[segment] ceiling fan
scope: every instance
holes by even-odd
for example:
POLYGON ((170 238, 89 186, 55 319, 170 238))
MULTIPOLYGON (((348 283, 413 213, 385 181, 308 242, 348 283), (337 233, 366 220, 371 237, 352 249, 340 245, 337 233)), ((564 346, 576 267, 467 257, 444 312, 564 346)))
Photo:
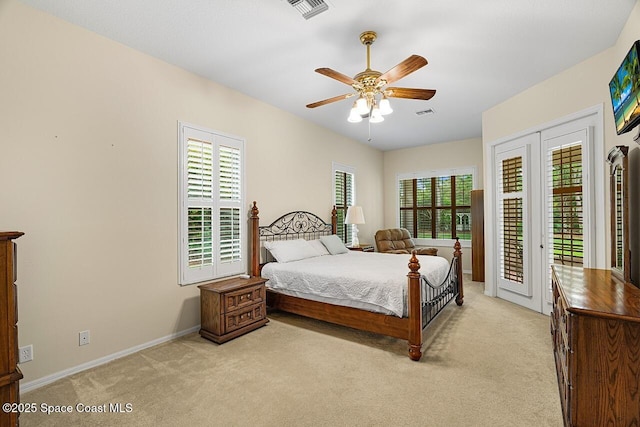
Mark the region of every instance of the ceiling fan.
POLYGON ((314 108, 345 99, 357 96, 359 97, 354 103, 347 121, 354 122, 359 122, 364 118, 368 117, 370 123, 376 123, 385 120, 382 116, 392 112, 388 97, 410 99, 429 100, 435 95, 436 91, 431 89, 425 89, 390 87, 388 85, 427 65, 427 60, 420 55, 412 55, 385 73, 370 69, 370 46, 377 39, 377 34, 373 31, 365 31, 360 36, 360 40, 367 50, 367 68, 352 78, 346 75, 328 68, 317 68, 316 72, 351 86, 356 92, 337 96, 306 105, 310 108, 314 108))

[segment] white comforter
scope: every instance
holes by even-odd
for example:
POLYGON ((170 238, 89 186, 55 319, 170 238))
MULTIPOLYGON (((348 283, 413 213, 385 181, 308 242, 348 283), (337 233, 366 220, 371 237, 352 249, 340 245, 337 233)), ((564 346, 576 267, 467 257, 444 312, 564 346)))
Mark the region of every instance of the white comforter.
MULTIPOLYGON (((408 265, 411 255, 399 254, 366 253, 357 251, 350 251, 344 254, 320 256, 286 263, 269 263, 264 266, 261 276, 268 279, 267 287, 293 295, 305 297, 316 295, 318 300, 361 308, 372 307, 381 307, 380 312, 390 312, 402 318, 405 308, 405 296, 407 292, 407 275, 410 271, 408 265), (355 301, 355 304, 345 304, 344 301, 355 301)), ((446 277, 450 264, 445 258, 434 256, 418 256, 421 267, 420 272, 432 285, 439 285, 446 277)))

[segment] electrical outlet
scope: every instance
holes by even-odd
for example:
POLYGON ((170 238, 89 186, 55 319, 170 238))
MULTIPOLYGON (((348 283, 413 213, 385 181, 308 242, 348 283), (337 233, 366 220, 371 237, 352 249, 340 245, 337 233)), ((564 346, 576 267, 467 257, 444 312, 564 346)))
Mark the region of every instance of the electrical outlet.
POLYGON ((33 348, 32 344, 27 346, 21 347, 19 349, 19 359, 18 363, 24 363, 33 360, 33 348))
POLYGON ((84 331, 79 332, 79 346, 81 346, 86 345, 90 343, 90 331, 88 330, 84 331))

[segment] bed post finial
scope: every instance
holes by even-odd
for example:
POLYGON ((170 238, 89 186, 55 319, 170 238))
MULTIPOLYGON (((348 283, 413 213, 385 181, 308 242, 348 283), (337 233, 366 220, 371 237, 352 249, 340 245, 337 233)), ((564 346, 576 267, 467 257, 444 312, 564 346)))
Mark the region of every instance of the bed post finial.
POLYGON ((260 276, 260 247, 259 224, 259 209, 257 208, 256 201, 253 201, 253 205, 251 209, 250 223, 251 235, 251 270, 250 272, 251 276, 260 276))
MULTIPOLYGON (((412 257, 410 258, 408 266, 410 270, 410 275, 413 274, 419 274, 418 272, 420 268, 420 264, 418 259, 416 250, 412 250, 412 257)), ((411 277, 413 276, 408 276, 411 277)))
POLYGON ((462 253, 461 249, 461 245, 458 237, 455 237, 456 241, 454 245, 454 250, 453 254, 456 259, 457 257, 457 268, 458 290, 458 294, 456 298, 456 305, 461 306, 464 300, 463 283, 462 253))
POLYGON ((409 332, 408 340, 409 346, 409 358, 414 361, 419 361, 422 355, 422 315, 421 292, 421 274, 419 273, 420 265, 419 261, 416 255, 416 250, 413 250, 408 266, 410 270, 408 274, 408 294, 407 298, 408 304, 409 332))

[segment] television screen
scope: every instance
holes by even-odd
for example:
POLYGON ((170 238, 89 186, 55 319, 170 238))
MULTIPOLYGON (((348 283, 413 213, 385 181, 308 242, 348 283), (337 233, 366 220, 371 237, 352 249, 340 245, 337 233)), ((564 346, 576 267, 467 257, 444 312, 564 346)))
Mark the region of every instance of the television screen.
POLYGON ((611 80, 609 84, 610 92, 617 132, 618 135, 629 131, 640 123, 640 67, 638 55, 640 48, 640 39, 634 43, 611 80))

